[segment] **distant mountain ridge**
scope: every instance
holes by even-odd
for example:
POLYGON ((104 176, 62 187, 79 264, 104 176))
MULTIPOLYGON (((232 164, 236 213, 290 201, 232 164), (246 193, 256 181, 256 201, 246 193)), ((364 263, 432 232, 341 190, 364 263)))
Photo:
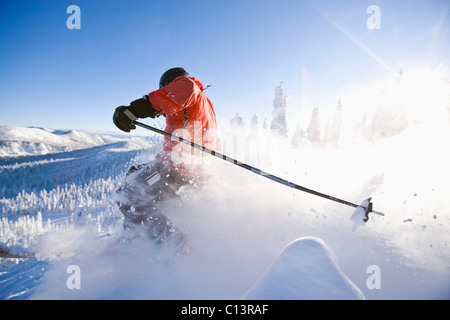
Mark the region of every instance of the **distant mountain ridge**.
POLYGON ((11 156, 16 156, 37 155, 64 152, 87 148, 121 141, 124 139, 107 135, 92 133, 88 133, 72 130, 59 130, 37 127, 22 127, 18 126, 2 125, 0 128, 0 157, 11 156))

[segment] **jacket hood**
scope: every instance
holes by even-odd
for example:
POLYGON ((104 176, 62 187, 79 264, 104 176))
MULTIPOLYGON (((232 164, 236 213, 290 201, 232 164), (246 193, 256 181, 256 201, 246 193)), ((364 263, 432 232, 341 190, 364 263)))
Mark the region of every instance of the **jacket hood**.
POLYGON ((202 91, 204 91, 204 87, 202 83, 199 79, 194 77, 190 77, 191 80, 195 82, 195 83, 199 88, 202 91))

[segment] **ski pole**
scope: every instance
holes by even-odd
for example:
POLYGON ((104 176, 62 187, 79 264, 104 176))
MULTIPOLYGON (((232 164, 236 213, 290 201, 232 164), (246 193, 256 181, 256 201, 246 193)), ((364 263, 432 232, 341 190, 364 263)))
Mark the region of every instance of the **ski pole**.
POLYGON ((298 185, 287 180, 276 176, 227 156, 186 139, 171 134, 167 132, 145 124, 135 120, 137 119, 129 110, 125 110, 125 114, 131 119, 134 124, 146 129, 162 135, 176 141, 184 143, 218 158, 229 162, 240 167, 279 183, 292 188, 317 196, 352 207, 365 209, 364 210, 365 217, 364 222, 369 221, 369 213, 372 212, 377 215, 384 216, 383 213, 373 210, 373 204, 370 202, 372 198, 368 198, 367 205, 366 206, 360 205, 323 193, 298 185))

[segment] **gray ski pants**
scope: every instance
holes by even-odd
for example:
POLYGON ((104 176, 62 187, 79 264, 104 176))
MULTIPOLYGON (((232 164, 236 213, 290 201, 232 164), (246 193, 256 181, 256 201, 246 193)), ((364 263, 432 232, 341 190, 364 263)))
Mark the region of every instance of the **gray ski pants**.
POLYGON ((159 205, 161 201, 177 197, 177 191, 183 186, 189 185, 189 180, 185 177, 178 173, 165 167, 161 160, 152 161, 154 162, 131 167, 126 175, 125 182, 116 192, 116 201, 120 210, 125 218, 125 228, 130 227, 142 226, 149 238, 155 241, 159 244, 172 245, 179 248, 183 246, 186 240, 185 234, 178 229, 160 210, 159 205))

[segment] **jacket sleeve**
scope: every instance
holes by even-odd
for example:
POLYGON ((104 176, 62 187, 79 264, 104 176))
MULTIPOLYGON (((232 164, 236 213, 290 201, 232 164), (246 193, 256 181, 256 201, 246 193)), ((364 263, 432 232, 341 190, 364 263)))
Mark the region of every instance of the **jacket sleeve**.
POLYGON ((195 82, 187 77, 179 77, 168 85, 163 87, 158 90, 149 93, 148 97, 154 109, 158 111, 161 114, 166 114, 168 115, 176 113, 196 103, 197 96, 202 92, 195 82))

